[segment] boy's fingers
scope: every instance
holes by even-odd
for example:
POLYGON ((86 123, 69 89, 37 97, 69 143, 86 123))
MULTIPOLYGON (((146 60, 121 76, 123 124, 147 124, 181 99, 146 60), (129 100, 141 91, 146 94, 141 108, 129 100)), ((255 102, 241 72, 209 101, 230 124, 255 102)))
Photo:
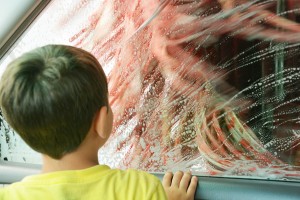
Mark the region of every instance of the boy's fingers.
POLYGON ((197 187, 198 179, 196 176, 193 176, 191 180, 187 190, 187 194, 193 196, 195 193, 197 187))
POLYGON ((177 171, 174 175, 172 181, 172 185, 178 187, 179 187, 181 180, 183 176, 183 172, 181 171, 177 171))
POLYGON ((186 192, 187 190, 191 180, 191 172, 185 172, 180 183, 180 188, 184 189, 186 192))
POLYGON ((173 175, 172 172, 166 172, 163 178, 163 179, 162 183, 164 187, 168 187, 171 186, 172 179, 173 175))

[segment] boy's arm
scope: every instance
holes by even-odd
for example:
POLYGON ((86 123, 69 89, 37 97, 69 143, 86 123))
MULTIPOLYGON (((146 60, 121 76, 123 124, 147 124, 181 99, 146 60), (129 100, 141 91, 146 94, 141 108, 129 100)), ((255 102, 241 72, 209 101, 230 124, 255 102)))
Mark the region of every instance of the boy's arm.
POLYGON ((195 194, 198 181, 196 176, 192 176, 190 172, 182 173, 184 172, 179 171, 174 174, 174 177, 171 172, 167 172, 164 176, 163 181, 163 186, 167 195, 168 199, 169 200, 193 200, 195 194))

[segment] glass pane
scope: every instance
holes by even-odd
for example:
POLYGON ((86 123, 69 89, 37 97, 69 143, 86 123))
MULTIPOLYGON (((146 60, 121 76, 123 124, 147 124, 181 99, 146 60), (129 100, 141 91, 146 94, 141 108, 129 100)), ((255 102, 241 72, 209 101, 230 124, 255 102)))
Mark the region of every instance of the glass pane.
MULTIPOLYGON (((245 1, 183 1, 155 0, 151 2, 144 0, 113 1, 109 0, 89 1, 56 1, 52 2, 48 8, 18 43, 10 54, 2 63, 1 70, 11 60, 22 53, 35 47, 51 43, 71 44, 85 49, 93 53, 99 60, 108 76, 110 100, 115 117, 113 134, 105 147, 99 150, 99 163, 122 168, 132 167, 149 171, 184 170, 191 169, 195 174, 224 176, 298 179, 300 175, 299 89, 300 85, 299 51, 300 33, 299 14, 300 2, 291 0, 245 1)), ((10 157, 20 144, 11 130, 3 122, 1 128, 1 147, 2 157, 10 157)))

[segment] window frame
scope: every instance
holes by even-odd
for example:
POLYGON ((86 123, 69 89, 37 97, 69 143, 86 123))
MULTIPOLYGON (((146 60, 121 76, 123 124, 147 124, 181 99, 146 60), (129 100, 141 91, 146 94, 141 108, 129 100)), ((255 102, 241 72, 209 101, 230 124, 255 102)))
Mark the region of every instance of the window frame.
POLYGON ((22 10, 22 13, 18 13, 18 17, 19 21, 13 26, 11 26, 6 37, 2 38, 0 42, 0 60, 2 60, 4 56, 8 54, 10 50, 17 41, 27 29, 34 21, 38 16, 46 7, 51 1, 52 0, 38 0, 33 3, 29 7, 27 4, 26 9, 22 10))

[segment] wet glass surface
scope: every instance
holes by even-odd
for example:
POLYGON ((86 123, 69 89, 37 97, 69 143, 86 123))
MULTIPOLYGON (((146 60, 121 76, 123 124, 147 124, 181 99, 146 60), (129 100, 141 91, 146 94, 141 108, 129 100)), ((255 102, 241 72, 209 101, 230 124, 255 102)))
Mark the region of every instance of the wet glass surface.
MULTIPOLYGON (((300 33, 300 3, 295 0, 248 1, 244 0, 203 0, 187 1, 155 0, 150 2, 145 0, 115 1, 108 0, 92 1, 53 1, 26 33, 1 64, 1 71, 9 61, 24 52, 35 47, 51 43, 69 44, 81 47, 91 52, 98 58, 108 77, 109 84, 110 100, 115 117, 113 133, 106 146, 99 151, 99 162, 115 167, 126 168, 131 167, 149 171, 162 172, 168 170, 192 170, 195 174, 242 177, 255 177, 273 179, 300 179, 300 149, 299 115, 300 59, 299 55, 300 33)), ((1 126, 1 159, 21 162, 40 163, 39 155, 23 148, 25 146, 3 120, 1 126)))

